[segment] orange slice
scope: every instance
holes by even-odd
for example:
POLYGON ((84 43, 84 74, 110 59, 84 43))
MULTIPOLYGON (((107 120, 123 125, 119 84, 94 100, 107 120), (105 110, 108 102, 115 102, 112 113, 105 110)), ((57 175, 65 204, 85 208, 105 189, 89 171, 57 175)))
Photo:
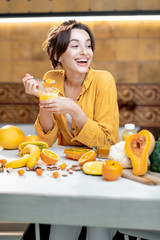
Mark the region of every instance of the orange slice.
POLYGON ((53 165, 57 163, 59 159, 58 155, 57 155, 52 151, 48 149, 42 149, 40 156, 43 161, 44 162, 48 165, 53 165))
POLYGON ((87 162, 91 161, 95 161, 96 159, 96 155, 95 151, 91 150, 90 151, 84 154, 80 157, 78 161, 80 164, 81 165, 82 165, 87 162))

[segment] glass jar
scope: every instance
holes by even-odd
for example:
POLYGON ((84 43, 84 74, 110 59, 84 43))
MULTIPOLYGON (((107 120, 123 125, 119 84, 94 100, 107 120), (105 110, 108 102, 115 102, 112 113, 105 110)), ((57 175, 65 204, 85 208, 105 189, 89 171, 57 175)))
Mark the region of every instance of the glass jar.
POLYGON ((97 146, 93 147, 93 149, 96 153, 97 157, 103 159, 107 159, 109 154, 111 145, 110 140, 111 139, 108 139, 106 145, 97 146))
POLYGON ((125 124, 125 128, 122 135, 122 141, 126 141, 129 136, 135 134, 136 132, 135 128, 135 124, 125 124))

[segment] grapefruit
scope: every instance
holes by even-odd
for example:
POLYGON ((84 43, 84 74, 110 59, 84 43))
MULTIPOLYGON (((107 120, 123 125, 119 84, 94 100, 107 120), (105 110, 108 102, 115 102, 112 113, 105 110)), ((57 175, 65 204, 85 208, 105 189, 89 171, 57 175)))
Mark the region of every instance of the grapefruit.
POLYGON ((6 125, 1 128, 0 129, 0 146, 5 149, 17 149, 20 143, 24 141, 25 137, 25 135, 22 130, 18 127, 11 125, 6 125))

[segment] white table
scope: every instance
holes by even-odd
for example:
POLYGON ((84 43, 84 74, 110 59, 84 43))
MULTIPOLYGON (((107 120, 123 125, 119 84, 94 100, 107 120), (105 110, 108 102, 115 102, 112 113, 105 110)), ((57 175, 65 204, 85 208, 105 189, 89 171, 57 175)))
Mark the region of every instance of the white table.
MULTIPOLYGON (((18 176, 16 169, 11 173, 6 172, 0 173, 0 221, 30 222, 34 223, 53 224, 79 225, 92 226, 102 226, 126 229, 159 230, 160 228, 160 186, 149 186, 122 178, 117 181, 111 182, 106 181, 100 176, 89 176, 80 171, 66 177, 61 176, 55 180, 52 176, 52 172, 48 171, 44 171, 43 176, 38 177, 35 172, 28 172, 26 171, 24 176, 18 176)), ((50 149, 54 151, 61 157, 57 165, 58 165, 62 162, 66 162, 68 167, 78 163, 77 162, 66 159, 63 153, 65 147, 54 146, 50 149)), ((18 150, 4 150, 0 152, 0 158, 6 158, 8 161, 17 158, 18 154, 18 150)))

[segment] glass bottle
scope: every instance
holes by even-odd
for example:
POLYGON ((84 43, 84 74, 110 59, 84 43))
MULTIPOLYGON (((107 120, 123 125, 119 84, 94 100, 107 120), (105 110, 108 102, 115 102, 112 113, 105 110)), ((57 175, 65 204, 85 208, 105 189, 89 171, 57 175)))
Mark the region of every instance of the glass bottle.
POLYGON ((125 124, 125 128, 122 135, 122 141, 126 141, 129 136, 135 134, 136 132, 135 128, 135 124, 125 124))

